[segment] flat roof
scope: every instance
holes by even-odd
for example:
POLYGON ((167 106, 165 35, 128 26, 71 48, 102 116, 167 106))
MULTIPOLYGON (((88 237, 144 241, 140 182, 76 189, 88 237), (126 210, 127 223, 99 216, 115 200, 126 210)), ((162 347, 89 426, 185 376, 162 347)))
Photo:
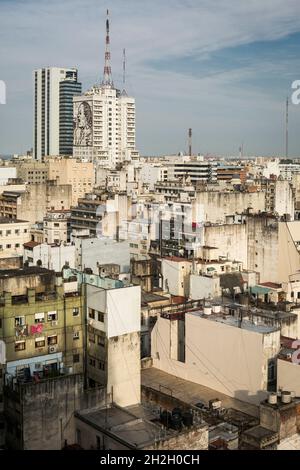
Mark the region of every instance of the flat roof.
POLYGON ((25 267, 17 269, 12 269, 0 270, 0 279, 2 279, 20 276, 24 276, 38 274, 47 274, 54 273, 54 271, 53 270, 49 270, 45 268, 34 266, 30 267, 25 267))
POLYGON ((187 312, 187 315, 191 315, 200 317, 207 320, 225 324, 226 325, 239 328, 244 330, 251 331, 263 334, 266 333, 271 333, 280 330, 280 328, 262 324, 257 325, 252 322, 248 320, 243 319, 240 323, 240 320, 230 315, 225 315, 222 313, 213 313, 209 315, 205 315, 203 310, 199 310, 194 312, 187 312))
POLYGON ((18 219, 13 219, 6 217, 0 217, 0 224, 7 224, 24 223, 29 223, 29 222, 24 220, 18 219))
POLYGON ((171 394, 175 398, 187 404, 195 406, 195 404, 201 401, 208 405, 211 399, 219 398, 222 403, 222 407, 229 409, 230 413, 233 409, 238 413, 242 412, 246 417, 259 418, 259 406, 251 403, 245 402, 237 398, 231 397, 213 389, 175 376, 153 367, 146 369, 142 369, 141 374, 141 378, 142 386, 148 387, 164 393, 171 394))
MULTIPOLYGON (((161 426, 150 421, 149 418, 153 419, 153 415, 150 417, 142 405, 137 405, 133 407, 121 408, 113 405, 107 408, 101 408, 91 411, 77 412, 75 416, 90 426, 103 430, 119 439, 132 448, 142 448, 153 444, 160 436, 161 430, 161 426)), ((171 436, 177 434, 171 430, 167 430, 165 434, 171 436)))

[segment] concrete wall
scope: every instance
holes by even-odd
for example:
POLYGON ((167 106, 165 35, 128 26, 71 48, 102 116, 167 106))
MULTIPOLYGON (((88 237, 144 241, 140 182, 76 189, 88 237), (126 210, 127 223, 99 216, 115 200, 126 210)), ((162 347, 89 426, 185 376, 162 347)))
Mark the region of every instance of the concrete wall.
POLYGON ((212 252, 216 260, 220 256, 225 256, 232 260, 241 261, 246 268, 247 264, 247 228, 246 224, 225 224, 221 225, 204 226, 204 246, 214 247, 218 248, 212 252))
POLYGON ((135 332, 113 337, 108 340, 107 373, 107 390, 112 394, 114 402, 118 405, 124 407, 140 403, 141 395, 140 350, 140 332, 135 332))
POLYGON ((298 272, 300 268, 300 253, 297 249, 296 242, 300 241, 300 221, 295 221, 290 223, 282 222, 279 223, 278 258, 278 278, 280 282, 288 282, 290 276, 298 272))
POLYGON ((69 245, 51 246, 47 244, 42 244, 35 246, 32 250, 28 249, 24 249, 24 261, 30 259, 29 266, 36 266, 39 259, 42 263, 42 267, 59 272, 61 271, 64 265, 68 264, 70 268, 75 268, 75 245, 69 245))
POLYGON ((186 314, 185 353, 185 363, 172 359, 172 342, 171 327, 174 322, 159 317, 153 329, 151 340, 152 348, 153 366, 173 375, 208 387, 225 394, 252 403, 259 403, 261 399, 266 398, 266 391, 268 360, 277 354, 280 346, 280 331, 264 335, 255 331, 250 331, 209 320, 193 314, 186 314))
POLYGON ((7 182, 9 178, 16 178, 17 171, 16 167, 0 167, 0 185, 6 185, 7 182))
POLYGON ((29 223, 42 222, 48 210, 57 210, 70 209, 72 202, 72 185, 41 184, 27 185, 26 192, 22 193, 18 199, 17 206, 17 218, 31 222, 29 223))
POLYGON ((265 209, 265 193, 261 192, 252 193, 230 192, 223 192, 211 191, 209 192, 197 192, 197 203, 203 205, 204 209, 204 221, 208 221, 212 223, 225 223, 225 219, 227 215, 231 215, 235 213, 240 213, 244 212, 250 207, 254 213, 263 212, 265 209))
POLYGON ((220 282, 220 277, 209 277, 205 276, 191 275, 190 278, 190 298, 195 300, 200 299, 217 297, 221 295, 220 282))
POLYGON ((247 261, 247 269, 255 271, 260 273, 260 282, 265 282, 269 281, 276 282, 280 282, 279 275, 278 252, 279 254, 278 239, 278 227, 276 219, 262 215, 261 216, 251 217, 247 217, 248 246, 247 261))
POLYGON ((276 211, 280 217, 286 214, 290 215, 290 220, 294 220, 294 209, 295 211, 293 193, 291 182, 282 180, 277 180, 275 186, 275 213, 276 211))
POLYGON ((294 392, 296 397, 300 397, 300 367, 298 363, 293 363, 282 359, 278 359, 277 364, 277 389, 285 390, 294 392))
POLYGON ((26 385, 22 390, 21 401, 19 404, 14 400, 15 395, 8 393, 5 399, 6 412, 8 413, 10 423, 16 430, 21 419, 21 424, 23 443, 21 438, 18 443, 18 440, 13 434, 8 434, 8 442, 12 448, 20 448, 26 450, 60 450, 63 446, 66 440, 70 443, 75 443, 74 411, 77 411, 97 406, 104 405, 106 392, 104 388, 98 388, 87 391, 83 389, 83 375, 70 375, 46 381, 42 383, 26 385))
POLYGON ((162 274, 163 280, 163 289, 173 295, 184 296, 189 296, 189 279, 192 263, 187 261, 181 261, 169 259, 163 259, 161 265, 162 274))
POLYGON ((90 239, 74 239, 76 250, 76 268, 81 269, 82 267, 91 268, 95 274, 99 274, 98 265, 109 264, 115 263, 120 265, 120 271, 128 273, 130 269, 130 253, 129 242, 125 241, 117 242, 108 238, 103 239, 94 238, 90 239))

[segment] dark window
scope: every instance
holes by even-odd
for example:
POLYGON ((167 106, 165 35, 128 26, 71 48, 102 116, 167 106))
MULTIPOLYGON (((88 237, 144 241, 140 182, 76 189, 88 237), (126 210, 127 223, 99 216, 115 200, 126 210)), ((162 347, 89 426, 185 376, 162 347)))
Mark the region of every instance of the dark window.
POLYGON ((79 363, 80 361, 80 355, 78 354, 74 354, 73 357, 73 363, 79 363))
POLYGON ((73 316, 78 316, 79 314, 79 308, 78 307, 74 307, 73 310, 73 316))

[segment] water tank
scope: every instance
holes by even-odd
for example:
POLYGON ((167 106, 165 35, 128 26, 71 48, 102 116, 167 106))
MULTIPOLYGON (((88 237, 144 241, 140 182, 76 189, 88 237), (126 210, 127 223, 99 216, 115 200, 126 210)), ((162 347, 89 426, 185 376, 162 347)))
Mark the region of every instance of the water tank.
POLYGON ((212 307, 210 306, 204 306, 204 310, 203 310, 205 315, 211 315, 212 311, 212 307))
POLYGON ((268 397, 268 403, 273 405, 276 404, 277 404, 277 394, 275 393, 270 393, 268 397))
POLYGON ((193 424, 193 415, 192 413, 187 411, 182 414, 182 421, 185 427, 191 427, 193 424))
POLYGON ((221 311, 221 306, 219 305, 213 305, 212 308, 213 313, 220 313, 221 311))
POLYGON ((282 403, 290 403, 292 400, 291 392, 287 391, 282 391, 281 395, 281 399, 282 403))
POLYGON ((168 427, 172 424, 171 423, 172 416, 170 412, 166 410, 163 410, 160 415, 160 419, 163 425, 167 427, 168 427))
POLYGON ((178 430, 180 430, 182 426, 182 414, 180 409, 178 408, 174 408, 172 412, 171 424, 173 429, 178 430))

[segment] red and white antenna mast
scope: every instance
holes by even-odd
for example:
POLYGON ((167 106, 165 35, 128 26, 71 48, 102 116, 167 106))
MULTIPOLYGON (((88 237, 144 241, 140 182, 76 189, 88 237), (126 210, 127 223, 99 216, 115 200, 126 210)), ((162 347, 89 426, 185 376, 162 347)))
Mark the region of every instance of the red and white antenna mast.
POLYGON ((107 9, 106 30, 106 39, 105 56, 104 71, 102 85, 113 86, 112 74, 111 69, 110 61, 111 57, 110 50, 110 33, 109 14, 109 10, 107 9))

